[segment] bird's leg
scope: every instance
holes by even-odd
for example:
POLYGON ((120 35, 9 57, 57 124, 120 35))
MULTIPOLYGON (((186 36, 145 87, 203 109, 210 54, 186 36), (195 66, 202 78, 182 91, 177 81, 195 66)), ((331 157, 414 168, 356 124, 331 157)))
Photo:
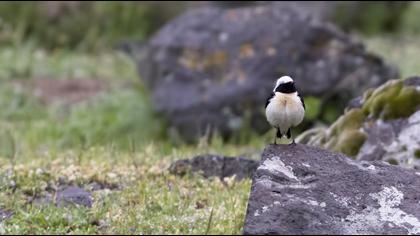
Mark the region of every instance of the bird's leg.
POLYGON ((277 130, 276 137, 280 139, 281 139, 282 135, 281 130, 280 132, 280 128, 277 128, 277 130))
POLYGON ((276 144, 276 140, 277 138, 281 138, 282 136, 282 135, 279 128, 277 126, 276 130, 277 128, 277 132, 274 139, 274 144, 276 144))
POLYGON ((277 128, 276 138, 277 136, 277 138, 281 138, 282 136, 282 135, 279 128, 277 128))
MULTIPOLYGON (((291 128, 289 128, 287 132, 287 137, 289 140, 292 136, 291 132, 291 128)), ((291 144, 295 144, 295 141, 293 137, 292 142, 291 144)))
POLYGON ((287 135, 287 138, 290 139, 291 137, 291 128, 289 128, 286 135, 287 135))

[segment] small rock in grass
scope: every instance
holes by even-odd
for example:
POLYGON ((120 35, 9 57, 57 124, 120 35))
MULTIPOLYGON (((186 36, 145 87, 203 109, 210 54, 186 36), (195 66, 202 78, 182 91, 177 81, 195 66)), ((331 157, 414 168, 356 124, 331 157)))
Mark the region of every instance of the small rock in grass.
POLYGON ((216 155, 207 154, 205 155, 200 155, 190 159, 179 160, 171 164, 169 171, 173 174, 179 175, 183 175, 190 171, 193 172, 199 172, 206 178, 216 176, 221 178, 230 177, 235 175, 237 180, 239 180, 252 177, 252 176, 258 165, 257 161, 241 157, 228 157, 216 155))
POLYGON ((2 222, 4 220, 10 219, 14 214, 14 212, 10 210, 1 209, 0 207, 0 222, 2 222))
POLYGON ((78 187, 74 187, 70 186, 65 188, 57 193, 56 202, 59 207, 71 205, 71 204, 84 206, 89 208, 92 207, 93 202, 93 198, 91 194, 83 189, 78 187))

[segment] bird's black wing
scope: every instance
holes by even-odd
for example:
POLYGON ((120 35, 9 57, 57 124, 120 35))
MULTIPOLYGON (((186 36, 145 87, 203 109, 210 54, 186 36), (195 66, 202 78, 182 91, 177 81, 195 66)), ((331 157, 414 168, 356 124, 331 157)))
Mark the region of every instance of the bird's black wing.
POLYGON ((298 98, 299 97, 304 108, 305 109, 306 109, 303 97, 298 94, 298 98))
POLYGON ((266 101, 265 107, 266 109, 270 101, 275 95, 275 94, 276 93, 272 92, 269 97, 268 97, 266 101))

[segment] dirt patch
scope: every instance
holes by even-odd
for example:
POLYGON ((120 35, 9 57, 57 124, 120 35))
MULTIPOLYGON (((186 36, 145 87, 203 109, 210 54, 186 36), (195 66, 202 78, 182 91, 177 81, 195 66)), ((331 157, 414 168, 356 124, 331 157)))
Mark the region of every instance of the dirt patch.
POLYGON ((42 78, 38 78, 32 80, 28 82, 16 82, 14 83, 29 89, 32 94, 39 99, 42 103, 46 105, 50 105, 55 103, 59 103, 65 105, 72 105, 89 99, 103 91, 107 89, 107 84, 103 80, 95 79, 62 79, 42 78))

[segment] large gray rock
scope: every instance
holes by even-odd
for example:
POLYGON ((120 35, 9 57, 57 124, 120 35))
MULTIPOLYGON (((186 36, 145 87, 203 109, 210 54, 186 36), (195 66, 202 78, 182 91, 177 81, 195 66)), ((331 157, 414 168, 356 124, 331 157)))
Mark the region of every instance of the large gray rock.
POLYGON ((265 101, 278 77, 287 74, 295 78, 298 88, 302 94, 322 97, 326 101, 334 98, 335 103, 344 105, 350 98, 360 94, 365 89, 380 84, 397 75, 396 69, 387 65, 378 57, 366 52, 361 43, 345 34, 329 23, 322 23, 290 7, 276 7, 276 5, 232 9, 202 8, 189 11, 169 23, 154 36, 143 49, 138 61, 139 72, 146 85, 151 89, 156 110, 162 112, 176 132, 189 141, 194 141, 208 130, 218 129, 224 137, 248 125, 258 131, 265 132, 269 128, 262 111, 265 101))
POLYGON ((270 145, 264 150, 261 162, 254 176, 244 227, 244 234, 381 234, 420 234, 420 173, 382 162, 355 161, 342 154, 335 153, 318 148, 298 144, 296 145, 270 145))
POLYGON ((189 172, 198 172, 202 174, 205 178, 214 177, 218 177, 222 179, 228 177, 235 176, 236 179, 239 180, 252 177, 258 165, 257 161, 249 159, 242 157, 228 157, 216 155, 207 154, 205 155, 200 155, 190 159, 179 160, 171 164, 169 168, 170 173, 178 175, 183 175, 189 172))

